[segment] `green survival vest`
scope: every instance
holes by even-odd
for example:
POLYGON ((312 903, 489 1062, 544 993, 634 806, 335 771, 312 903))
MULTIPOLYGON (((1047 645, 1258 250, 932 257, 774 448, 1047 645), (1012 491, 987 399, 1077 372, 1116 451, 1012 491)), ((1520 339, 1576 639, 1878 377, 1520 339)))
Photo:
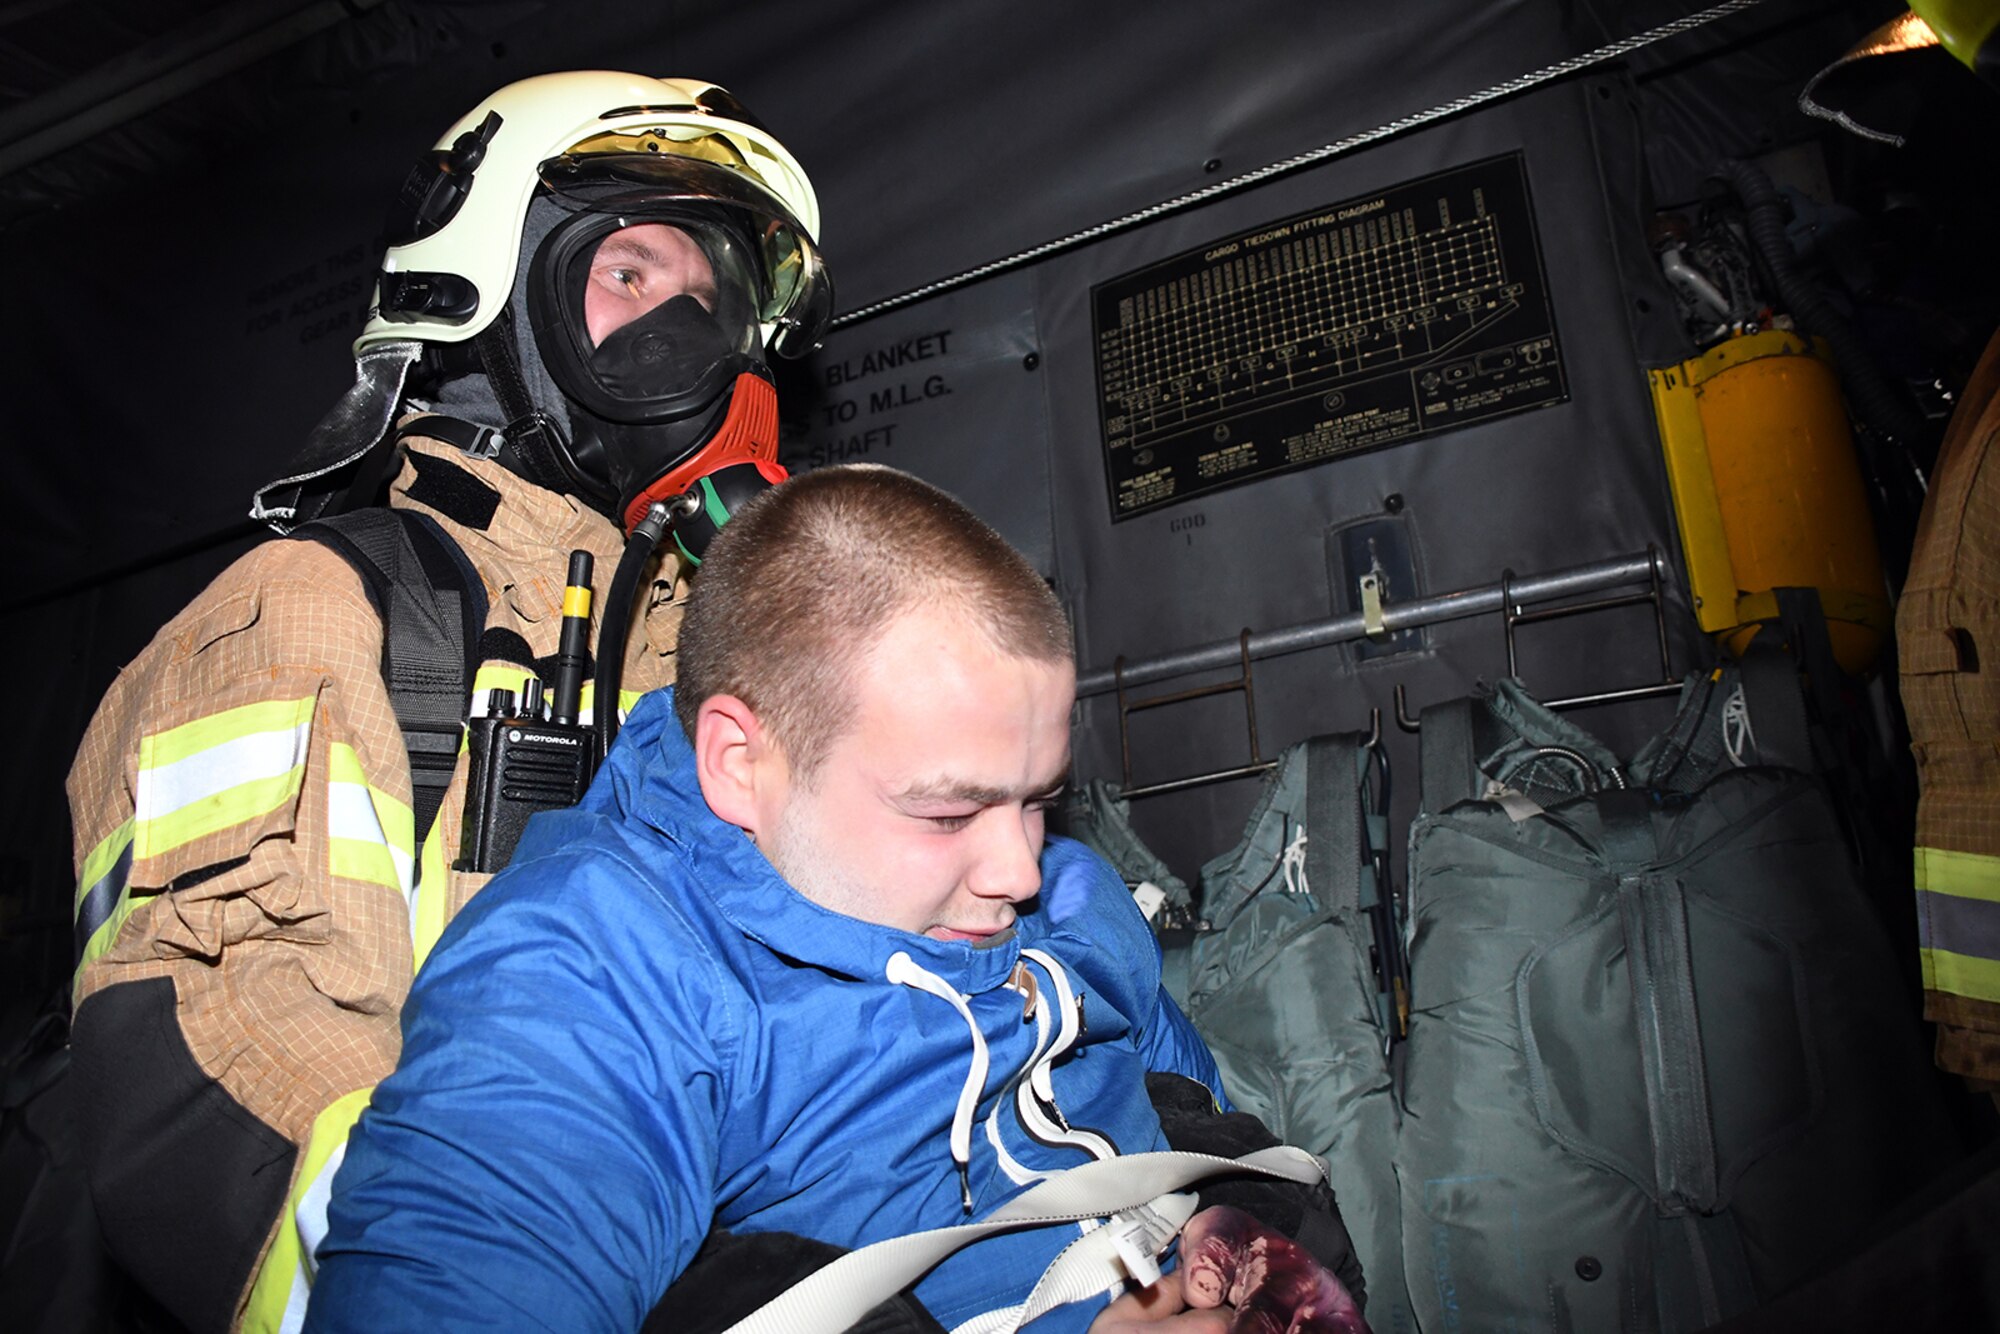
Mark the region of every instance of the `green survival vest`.
MULTIPOLYGON (((1384 1002, 1371 958, 1378 890, 1371 853, 1386 842, 1386 820, 1370 813, 1366 797, 1367 749, 1360 735, 1320 737, 1285 750, 1268 779, 1239 844, 1202 868, 1200 929, 1164 931, 1165 982, 1213 1052, 1232 1102, 1261 1119, 1281 1141, 1311 1150, 1328 1161, 1331 1186, 1366 1276, 1369 1324, 1382 1334, 1405 1334, 1416 1329, 1402 1285, 1400 1202, 1390 1167, 1398 1120, 1385 1048, 1384 1002)), ((1070 833, 1103 854, 1132 883, 1159 886, 1169 915, 1187 904, 1187 891, 1130 830, 1126 804, 1104 784, 1093 784, 1067 811, 1070 833)))

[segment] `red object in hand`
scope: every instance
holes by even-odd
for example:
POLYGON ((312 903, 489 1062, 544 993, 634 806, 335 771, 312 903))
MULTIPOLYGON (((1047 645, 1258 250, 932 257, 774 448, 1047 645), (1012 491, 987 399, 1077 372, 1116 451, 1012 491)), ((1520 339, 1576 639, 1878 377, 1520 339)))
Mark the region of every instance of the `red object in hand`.
POLYGON ((1200 1211, 1182 1230, 1180 1240, 1181 1289, 1189 1306, 1198 1308, 1231 1307, 1234 1313, 1229 1334, 1370 1334, 1361 1312, 1338 1278, 1292 1240, 1234 1208, 1219 1206, 1200 1211))

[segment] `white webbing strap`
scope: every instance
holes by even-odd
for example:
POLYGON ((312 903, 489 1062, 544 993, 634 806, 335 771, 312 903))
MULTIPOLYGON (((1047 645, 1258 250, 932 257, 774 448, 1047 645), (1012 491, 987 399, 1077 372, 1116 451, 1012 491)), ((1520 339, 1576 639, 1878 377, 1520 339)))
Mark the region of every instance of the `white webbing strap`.
MULTIPOLYGON (((730 1328, 727 1334, 838 1334, 962 1247, 997 1233, 1130 1213, 1152 1205, 1154 1219, 1170 1219, 1174 1203, 1160 1199, 1208 1177, 1246 1172, 1308 1184, 1325 1179, 1325 1168, 1316 1156, 1291 1146, 1274 1146, 1233 1159, 1179 1151, 1133 1154, 1082 1164, 1037 1184, 980 1222, 924 1231, 884 1240, 837 1258, 730 1328)), ((1044 1302, 1042 1310, 1104 1289, 1125 1273, 1115 1236, 1091 1247, 1070 1246, 1046 1271, 1030 1300, 1044 1302)))
POLYGON ((1056 1256, 1024 1303, 983 1313, 956 1326, 950 1334, 1010 1334, 1056 1307, 1100 1294, 1127 1278, 1144 1287, 1158 1281, 1161 1273, 1158 1258, 1196 1210, 1199 1198, 1193 1193, 1169 1193, 1133 1210, 1118 1214, 1103 1225, 1085 1233, 1056 1256))

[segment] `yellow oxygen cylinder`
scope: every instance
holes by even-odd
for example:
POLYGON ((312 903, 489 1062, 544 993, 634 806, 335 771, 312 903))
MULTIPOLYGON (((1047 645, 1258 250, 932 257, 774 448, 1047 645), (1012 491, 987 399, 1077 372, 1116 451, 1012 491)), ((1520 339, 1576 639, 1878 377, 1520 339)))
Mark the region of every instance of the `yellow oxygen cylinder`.
POLYGON ((1794 332, 1768 331, 1732 337, 1697 358, 1649 374, 1698 620, 1730 653, 1740 653, 1760 623, 1777 618, 1776 588, 1817 589, 1834 652, 1844 670, 1860 675, 1871 669, 1893 622, 1863 480, 1836 375, 1825 353, 1794 332))

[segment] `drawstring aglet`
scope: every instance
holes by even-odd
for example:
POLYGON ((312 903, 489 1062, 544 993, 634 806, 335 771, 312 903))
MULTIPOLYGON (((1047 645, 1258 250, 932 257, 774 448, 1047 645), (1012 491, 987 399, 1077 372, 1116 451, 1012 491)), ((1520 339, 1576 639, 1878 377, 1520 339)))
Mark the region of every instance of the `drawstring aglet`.
POLYGON ((1023 995, 1023 1024, 1030 1022, 1035 1012, 1039 998, 1039 989, 1033 973, 1028 970, 1024 961, 1017 961, 1005 984, 1006 988, 1015 990, 1023 995))
POLYGON ((958 1163, 958 1175, 961 1188, 963 1210, 966 1215, 970 1216, 973 1211, 973 1200, 969 1184, 969 1164, 958 1163))

